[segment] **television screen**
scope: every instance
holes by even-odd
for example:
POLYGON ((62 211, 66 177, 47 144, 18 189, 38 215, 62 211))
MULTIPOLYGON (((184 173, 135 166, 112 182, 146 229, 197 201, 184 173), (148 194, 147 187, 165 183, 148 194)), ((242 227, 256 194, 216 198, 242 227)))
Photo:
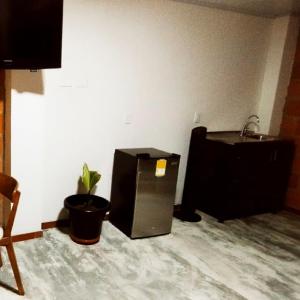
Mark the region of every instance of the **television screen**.
POLYGON ((61 68, 62 30, 63 0, 0 0, 0 68, 5 69, 33 69, 56 68, 61 68))

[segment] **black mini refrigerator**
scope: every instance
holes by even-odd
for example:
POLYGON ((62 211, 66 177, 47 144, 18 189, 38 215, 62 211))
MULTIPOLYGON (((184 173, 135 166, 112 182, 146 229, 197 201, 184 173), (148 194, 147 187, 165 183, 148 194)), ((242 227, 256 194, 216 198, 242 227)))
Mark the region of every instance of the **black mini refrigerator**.
POLYGON ((180 159, 179 155, 169 153, 152 148, 139 148, 135 149, 119 149, 115 150, 113 171, 111 195, 111 208, 109 218, 110 222, 129 237, 133 239, 167 234, 171 232, 173 212, 179 163, 180 159))

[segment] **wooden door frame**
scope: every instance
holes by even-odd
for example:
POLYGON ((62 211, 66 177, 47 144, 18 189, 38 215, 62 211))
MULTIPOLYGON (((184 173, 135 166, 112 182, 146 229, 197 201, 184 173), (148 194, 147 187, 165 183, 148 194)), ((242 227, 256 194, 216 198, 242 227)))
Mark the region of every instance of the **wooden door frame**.
POLYGON ((4 120, 3 129, 3 134, 4 132, 3 141, 3 172, 8 175, 11 175, 11 71, 4 71, 5 75, 4 76, 4 87, 5 91, 4 102, 4 106, 3 111, 4 115, 3 122, 4 120))
POLYGON ((11 79, 11 75, 10 71, 0 70, 0 111, 1 119, 0 117, 1 122, 0 126, 2 129, 2 133, 0 133, 0 150, 1 148, 0 158, 1 162, 0 167, 0 171, 10 176, 11 170, 11 79))
MULTIPOLYGON (((11 94, 10 71, 0 70, 0 122, 1 122, 0 126, 1 130, 0 135, 0 172, 5 174, 10 175, 11 171, 11 118, 11 94)), ((8 213, 7 213, 10 209, 9 204, 5 202, 0 199, 0 223, 2 224, 5 220, 8 213)))

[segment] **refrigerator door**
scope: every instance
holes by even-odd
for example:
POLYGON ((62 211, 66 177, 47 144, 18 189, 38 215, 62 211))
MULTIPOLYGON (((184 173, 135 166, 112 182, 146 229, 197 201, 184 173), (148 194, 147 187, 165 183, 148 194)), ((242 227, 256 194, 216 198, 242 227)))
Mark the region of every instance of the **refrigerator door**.
POLYGON ((179 159, 178 157, 163 158, 167 160, 165 174, 162 176, 157 176, 158 159, 138 159, 136 189, 136 194, 132 232, 131 237, 135 238, 159 235, 170 233, 172 224, 173 210, 176 188, 179 159))

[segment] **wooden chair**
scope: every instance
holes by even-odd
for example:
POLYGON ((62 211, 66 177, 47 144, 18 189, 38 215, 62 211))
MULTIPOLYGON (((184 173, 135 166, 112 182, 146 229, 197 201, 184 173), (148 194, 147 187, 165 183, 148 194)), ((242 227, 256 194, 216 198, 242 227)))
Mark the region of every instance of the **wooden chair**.
POLYGON ((0 236, 0 268, 3 264, 1 254, 1 246, 5 246, 7 250, 8 256, 14 275, 18 290, 18 294, 24 295, 24 291, 19 270, 18 267, 14 250, 11 233, 17 209, 20 196, 20 192, 17 189, 17 181, 13 178, 9 176, 0 173, 0 194, 1 194, 10 201, 11 205, 11 209, 9 213, 8 218, 6 223, 3 227, 3 237, 0 236))

